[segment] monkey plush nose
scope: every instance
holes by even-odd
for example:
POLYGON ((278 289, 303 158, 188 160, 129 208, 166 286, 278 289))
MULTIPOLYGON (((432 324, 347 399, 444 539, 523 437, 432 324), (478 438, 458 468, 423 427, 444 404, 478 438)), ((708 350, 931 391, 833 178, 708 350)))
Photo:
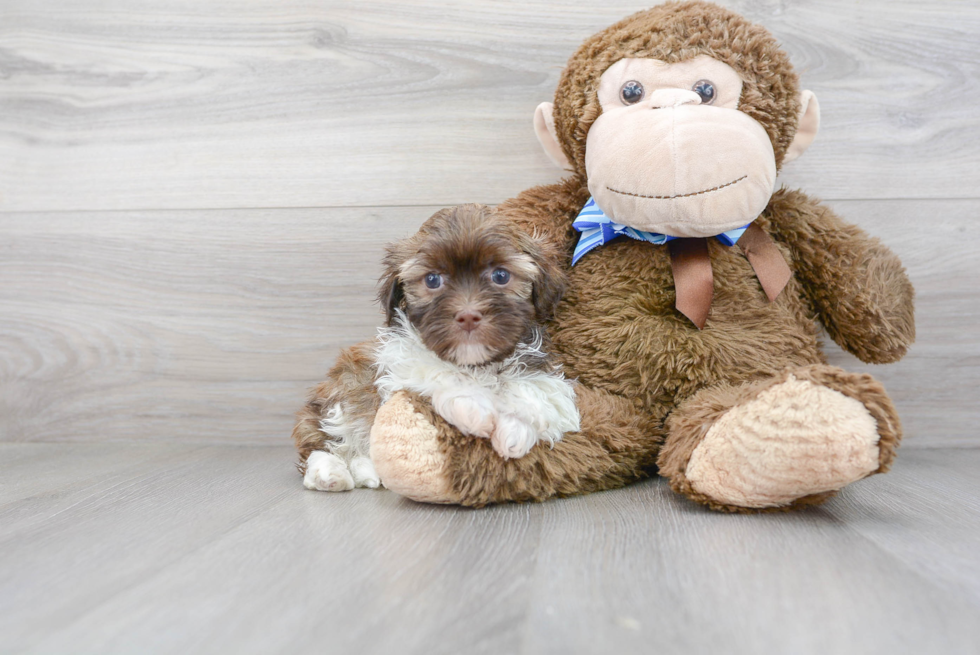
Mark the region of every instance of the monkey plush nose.
POLYGON ((680 106, 686 104, 701 104, 701 97, 693 91, 685 89, 675 88, 666 88, 662 89, 658 89, 648 96, 645 102, 655 109, 680 106))
POLYGON ((458 325, 465 331, 470 332, 476 329, 479 325, 482 319, 482 314, 477 311, 462 311, 456 314, 455 319, 458 325))

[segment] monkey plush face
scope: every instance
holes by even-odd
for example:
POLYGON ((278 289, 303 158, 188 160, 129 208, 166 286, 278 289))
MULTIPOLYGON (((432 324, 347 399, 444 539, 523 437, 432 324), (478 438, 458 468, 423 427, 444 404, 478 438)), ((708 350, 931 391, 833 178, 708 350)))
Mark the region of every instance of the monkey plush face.
POLYGON ((653 59, 626 58, 620 60, 601 75, 598 92, 602 113, 589 130, 585 159, 589 190, 599 206, 614 221, 639 229, 681 237, 711 236, 746 225, 763 211, 774 189, 776 174, 774 152, 768 136, 760 124, 737 109, 743 83, 736 71, 726 64, 703 55, 692 60, 671 64, 653 59))
POLYGON ((764 210, 774 190, 778 165, 800 155, 815 137, 820 111, 812 92, 798 92, 795 72, 770 34, 733 13, 707 2, 668 3, 626 19, 589 40, 573 57, 560 82, 555 104, 541 103, 535 118, 536 131, 548 155, 560 166, 584 176, 595 202, 614 223, 677 237, 708 237, 746 225, 764 210))

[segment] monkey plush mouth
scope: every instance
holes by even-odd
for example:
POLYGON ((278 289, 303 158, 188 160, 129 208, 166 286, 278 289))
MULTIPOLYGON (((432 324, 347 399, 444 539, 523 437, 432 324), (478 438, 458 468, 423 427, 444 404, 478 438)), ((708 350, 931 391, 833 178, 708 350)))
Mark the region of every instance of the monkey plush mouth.
POLYGON ((647 195, 622 191, 613 188, 608 186, 605 188, 614 193, 629 196, 650 199, 672 199, 689 197, 701 195, 720 190, 734 185, 746 179, 749 175, 744 175, 730 182, 711 188, 685 194, 681 194, 669 196, 651 195, 647 195))

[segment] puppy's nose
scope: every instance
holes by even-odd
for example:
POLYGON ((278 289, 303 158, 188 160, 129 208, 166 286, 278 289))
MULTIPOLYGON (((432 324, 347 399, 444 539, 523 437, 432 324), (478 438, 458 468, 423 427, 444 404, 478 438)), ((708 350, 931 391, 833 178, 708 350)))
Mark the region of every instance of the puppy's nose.
POLYGON ((458 325, 463 329, 468 332, 475 330, 479 325, 482 319, 482 315, 480 312, 472 310, 465 310, 456 314, 455 319, 458 325))

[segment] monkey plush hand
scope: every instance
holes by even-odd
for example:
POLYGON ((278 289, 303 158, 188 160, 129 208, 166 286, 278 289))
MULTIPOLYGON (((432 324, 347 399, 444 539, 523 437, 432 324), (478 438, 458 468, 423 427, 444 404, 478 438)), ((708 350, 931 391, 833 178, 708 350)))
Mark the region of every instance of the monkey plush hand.
POLYGON ((882 386, 870 376, 827 365, 818 343, 818 321, 841 347, 867 362, 884 363, 899 360, 914 339, 913 290, 898 259, 884 246, 801 192, 775 188, 777 170, 806 149, 816 135, 820 113, 813 93, 801 90, 788 59, 768 31, 725 9, 705 2, 667 3, 632 16, 589 38, 569 61, 552 102, 538 106, 534 127, 548 155, 570 175, 559 184, 529 189, 497 209, 541 241, 568 275, 568 288, 549 326, 553 349, 569 377, 577 377, 581 428, 550 449, 539 445, 520 460, 501 460, 484 441, 465 437, 443 422, 421 398, 398 394, 380 409, 372 433, 371 453, 385 486, 417 500, 478 506, 493 502, 535 500, 618 487, 659 470, 675 491, 715 509, 739 512, 790 509, 821 502, 849 483, 889 469, 902 433, 897 414, 882 386))

